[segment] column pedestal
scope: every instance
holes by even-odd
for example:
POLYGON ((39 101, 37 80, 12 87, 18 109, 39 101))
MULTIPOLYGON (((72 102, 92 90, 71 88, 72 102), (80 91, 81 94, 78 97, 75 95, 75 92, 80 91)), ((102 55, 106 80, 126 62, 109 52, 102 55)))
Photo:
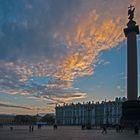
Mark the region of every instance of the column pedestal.
POLYGON ((122 108, 122 115, 121 122, 124 126, 125 127, 133 128, 137 125, 139 125, 140 127, 140 101, 136 100, 138 101, 127 101, 123 103, 122 108))

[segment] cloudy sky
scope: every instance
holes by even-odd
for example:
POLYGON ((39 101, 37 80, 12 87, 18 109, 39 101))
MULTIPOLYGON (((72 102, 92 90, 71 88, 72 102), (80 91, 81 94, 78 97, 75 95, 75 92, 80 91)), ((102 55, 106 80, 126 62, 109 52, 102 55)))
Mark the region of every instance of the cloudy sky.
MULTIPOLYGON (((0 113, 3 114, 7 113, 18 114, 34 114, 38 112, 53 112, 55 104, 60 104, 74 102, 80 102, 92 100, 97 101, 106 100, 112 100, 116 97, 121 97, 126 96, 126 40, 123 33, 123 28, 125 28, 128 21, 127 18, 127 8, 130 4, 134 4, 136 6, 135 19, 140 26, 140 2, 139 0, 67 0, 0 0, 0 113)), ((138 35, 138 54, 140 50, 140 39, 138 35)))

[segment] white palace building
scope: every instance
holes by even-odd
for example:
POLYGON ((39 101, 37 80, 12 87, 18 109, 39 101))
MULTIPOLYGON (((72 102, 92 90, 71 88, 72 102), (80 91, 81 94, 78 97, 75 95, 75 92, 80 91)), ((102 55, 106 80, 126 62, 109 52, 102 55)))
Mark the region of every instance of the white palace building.
POLYGON ((104 124, 111 125, 115 125, 120 123, 120 121, 122 113, 122 103, 127 100, 126 99, 125 97, 121 98, 116 98, 115 101, 111 101, 105 102, 107 101, 102 101, 101 103, 97 102, 96 103, 92 102, 82 103, 84 104, 79 103, 75 104, 71 103, 72 104, 64 104, 63 106, 57 105, 55 109, 56 113, 56 123, 59 125, 80 125, 85 124, 83 125, 89 124, 95 126, 103 125, 104 124))

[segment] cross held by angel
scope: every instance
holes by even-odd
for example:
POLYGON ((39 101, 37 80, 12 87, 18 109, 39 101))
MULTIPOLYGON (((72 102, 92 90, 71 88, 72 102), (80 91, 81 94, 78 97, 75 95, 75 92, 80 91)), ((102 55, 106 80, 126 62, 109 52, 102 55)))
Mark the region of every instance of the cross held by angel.
POLYGON ((133 20, 134 16, 135 7, 131 5, 128 7, 128 19, 133 20))

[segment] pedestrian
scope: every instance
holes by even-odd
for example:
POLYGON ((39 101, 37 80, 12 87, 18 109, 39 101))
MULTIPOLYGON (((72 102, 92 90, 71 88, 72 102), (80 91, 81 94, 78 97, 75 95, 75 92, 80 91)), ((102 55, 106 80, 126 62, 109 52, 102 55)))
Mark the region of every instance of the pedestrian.
POLYGON ((116 125, 116 131, 118 134, 119 130, 119 125, 116 125))
POLYGON ((31 132, 31 125, 29 125, 29 132, 31 132))
POLYGON ((85 124, 82 124, 81 129, 84 130, 85 128, 85 124))
POLYGON ((54 124, 53 127, 55 131, 57 128, 57 124, 54 124))
POLYGON ((11 125, 10 130, 11 131, 13 131, 13 127, 11 125))
POLYGON ((138 126, 135 126, 134 131, 135 134, 138 135, 138 126))
POLYGON ((34 126, 33 124, 31 128, 32 132, 34 131, 34 126))
POLYGON ((38 129, 41 129, 41 124, 38 124, 38 129))
POLYGON ((120 125, 120 132, 122 133, 124 128, 123 125, 120 125))
POLYGON ((107 134, 107 130, 106 126, 103 126, 102 130, 102 134, 107 134))

